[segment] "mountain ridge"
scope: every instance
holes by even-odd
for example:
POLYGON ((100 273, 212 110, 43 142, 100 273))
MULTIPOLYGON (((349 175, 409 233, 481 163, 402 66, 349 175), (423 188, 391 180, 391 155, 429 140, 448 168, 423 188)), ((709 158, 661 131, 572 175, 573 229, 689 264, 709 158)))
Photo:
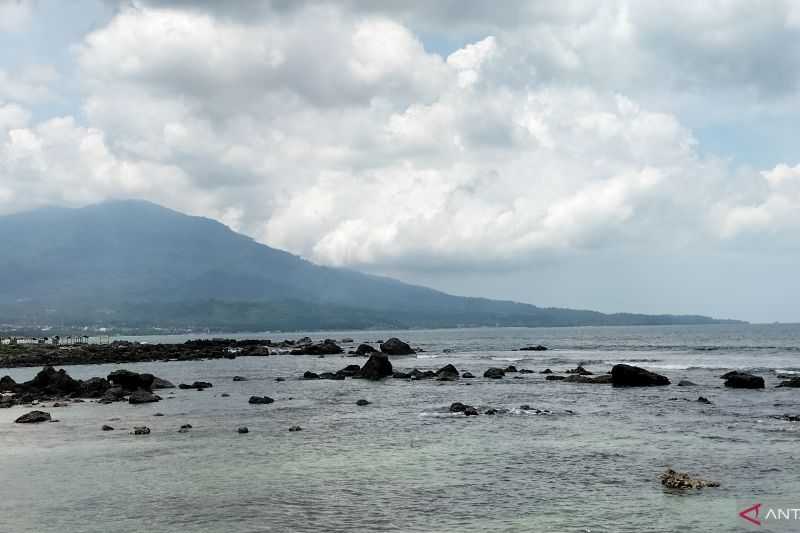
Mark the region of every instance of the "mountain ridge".
POLYGON ((148 319, 175 327, 241 329, 313 329, 389 327, 440 327, 502 325, 525 326, 672 324, 688 324, 729 322, 699 315, 650 315, 543 307, 506 300, 458 296, 389 278, 345 269, 317 265, 291 253, 266 246, 210 218, 191 216, 142 200, 115 200, 80 208, 49 207, 0 217, 0 240, 6 252, 0 260, 0 324, 24 321, 70 324, 103 323, 144 328, 148 319))

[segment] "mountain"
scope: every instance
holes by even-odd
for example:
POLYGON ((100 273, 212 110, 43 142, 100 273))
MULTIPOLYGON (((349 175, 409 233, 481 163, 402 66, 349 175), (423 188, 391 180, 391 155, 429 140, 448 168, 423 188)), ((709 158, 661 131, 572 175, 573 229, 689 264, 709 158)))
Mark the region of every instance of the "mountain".
POLYGON ((693 324, 718 322, 706 316, 607 314, 590 311, 539 307, 507 301, 461 297, 379 276, 317 265, 289 253, 265 246, 211 219, 190 216, 143 201, 113 201, 78 209, 47 208, 0 217, 0 323, 74 326, 90 324, 135 328, 206 328, 232 330, 439 327, 490 325, 539 326, 657 324, 693 324))

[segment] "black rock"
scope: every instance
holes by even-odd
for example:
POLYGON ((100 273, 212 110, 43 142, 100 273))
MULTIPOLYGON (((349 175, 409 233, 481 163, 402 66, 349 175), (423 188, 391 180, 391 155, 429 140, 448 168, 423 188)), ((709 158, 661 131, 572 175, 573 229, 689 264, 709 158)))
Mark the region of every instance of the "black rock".
POLYGON ((281 382, 285 381, 285 378, 281 377, 276 377, 275 380, 277 382, 281 382))
POLYGON ((230 397, 230 394, 228 393, 221 393, 220 396, 221 397, 225 398, 230 397))
POLYGON ((47 412, 35 410, 25 414, 19 417, 15 420, 15 423, 36 423, 47 422, 51 421, 51 415, 47 412))
POLYGON ((524 369, 519 369, 519 373, 522 374, 530 374, 534 373, 534 371, 527 369, 522 368, 524 369))
POLYGON ((411 378, 411 374, 406 372, 398 371, 394 371, 392 375, 393 378, 398 379, 407 379, 411 378))
POLYGON ((724 384, 725 387, 751 389, 761 389, 765 388, 765 383, 762 377, 742 372, 737 372, 733 373, 729 373, 724 384))
POLYGON ((156 402, 161 400, 161 397, 152 393, 152 392, 141 389, 139 389, 130 394, 129 400, 128 400, 130 404, 139 404, 156 402))
POLYGON ((154 377, 151 387, 152 390, 164 389, 168 389, 175 388, 175 385, 171 382, 165 379, 154 377))
POLYGON ((122 369, 112 372, 107 376, 107 380, 114 385, 121 387, 127 391, 134 391, 138 389, 142 389, 148 391, 152 390, 152 384, 155 378, 152 374, 142 374, 122 369))
POLYGON ((143 426, 135 426, 132 431, 131 434, 136 435, 146 435, 150 434, 151 431, 149 427, 143 426))
POLYGON ((553 373, 551 369, 548 368, 540 372, 542 374, 551 374, 553 373))
MULTIPOLYGON (((585 375, 577 374, 572 374, 564 379, 565 382, 579 383, 594 384, 610 384, 614 381, 612 375, 607 374, 599 376, 594 377, 585 375)), ((547 380, 555 376, 547 376, 547 380)))
POLYGON ((367 361, 363 366, 359 375, 363 378, 371 380, 378 380, 393 374, 392 366, 387 355, 382 353, 376 353, 371 355, 367 361))
POLYGON ((544 378, 548 381, 558 381, 565 380, 565 376, 555 375, 549 375, 544 378))
POLYGON ((416 352, 406 343, 396 338, 390 338, 385 342, 380 344, 381 353, 382 352, 389 355, 411 355, 416 352))
POLYGON ((451 412, 463 412, 466 408, 468 406, 460 402, 455 402, 450 405, 449 410, 451 412))
POLYGON ((465 416, 476 416, 479 414, 476 408, 475 408, 471 406, 466 406, 463 412, 465 416))
POLYGON ((249 380, 245 377, 241 376, 234 376, 232 379, 232 381, 237 382, 247 381, 249 380))
POLYGON ((111 386, 109 382, 106 379, 98 377, 93 377, 81 383, 80 396, 87 398, 101 398, 111 386))
POLYGON ((712 404, 712 402, 706 398, 701 396, 696 400, 696 401, 700 403, 707 404, 712 404))
POLYGON ((306 371, 303 375, 303 379, 320 379, 319 375, 315 373, 310 371, 306 371))
POLYGON ((244 426, 242 426, 238 428, 237 431, 239 434, 245 434, 249 433, 249 431, 248 427, 244 426))
POLYGON ((437 371, 435 375, 438 380, 443 381, 451 381, 456 380, 460 377, 458 371, 454 365, 448 364, 437 371))
POLYGON ((19 386, 24 391, 39 396, 43 395, 62 396, 70 395, 79 393, 81 388, 81 382, 70 377, 64 369, 56 371, 52 366, 47 366, 40 371, 33 379, 19 386))
POLYGON ((260 397, 256 396, 251 396, 248 401, 249 404, 270 404, 274 402, 274 399, 271 398, 267 396, 260 397))
POLYGON ((680 380, 677 385, 678 386, 697 386, 697 384, 688 380, 680 380))
POLYGON ((207 388, 212 388, 213 386, 210 382, 195 381, 191 385, 187 384, 179 384, 179 388, 183 390, 194 389, 201 391, 207 388))
POLYGON ((410 378, 416 380, 423 379, 427 379, 434 378, 436 374, 432 370, 421 371, 415 368, 410 372, 410 378))
POLYGON ((318 375, 320 379, 335 380, 344 380, 346 376, 336 373, 328 372, 324 372, 318 375))
POLYGON ((461 377, 464 378, 470 379, 475 377, 472 373, 467 371, 467 372, 462 373, 461 377))
POLYGON ((670 384, 670 380, 666 377, 635 366, 624 364, 613 365, 611 373, 613 386, 661 386, 670 384))
POLYGON ((357 355, 364 356, 370 355, 379 352, 375 348, 367 344, 360 344, 356 349, 354 353, 357 355))
POLYGON ((533 346, 528 346, 520 348, 519 350, 522 351, 544 351, 548 350, 548 348, 542 345, 531 345, 533 346))
POLYGON ((503 368, 492 367, 485 371, 483 376, 487 378, 495 379, 499 379, 505 377, 505 372, 503 368))
POLYGON ((101 428, 102 431, 113 431, 114 429, 112 426, 108 425, 103 425, 101 428))
POLYGON ((0 392, 13 392, 17 385, 15 381, 9 376, 7 375, 0 378, 0 392))
POLYGON ((330 355, 343 353, 343 349, 331 339, 325 339, 325 340, 317 343, 307 344, 291 351, 291 355, 330 355))
POLYGON ((109 387, 105 392, 102 397, 100 401, 102 403, 109 403, 119 401, 121 401, 127 393, 122 387, 116 386, 114 387, 109 387))
POLYGON ((498 410, 493 408, 492 408, 485 410, 484 414, 489 415, 494 415, 498 413, 498 410))
POLYGON ((505 370, 506 373, 514 373, 518 372, 517 368, 513 365, 509 365, 505 370))
POLYGON ((357 406, 365 406, 370 405, 370 403, 372 403, 365 399, 358 399, 356 403, 357 406))
POLYGON ((303 430, 302 429, 300 426, 296 425, 289 427, 289 431, 291 432, 295 432, 303 430))

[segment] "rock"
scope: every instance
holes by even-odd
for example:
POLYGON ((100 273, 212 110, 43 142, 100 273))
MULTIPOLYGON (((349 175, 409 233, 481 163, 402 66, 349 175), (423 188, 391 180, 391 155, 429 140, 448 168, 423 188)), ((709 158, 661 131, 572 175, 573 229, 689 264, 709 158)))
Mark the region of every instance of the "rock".
POLYGON ((477 409, 471 406, 466 406, 463 412, 465 416, 475 416, 479 415, 477 409))
POLYGON ((782 415, 772 415, 771 418, 787 421, 794 422, 800 422, 800 415, 793 415, 786 414, 782 415))
POLYGON ((245 434, 249 433, 249 431, 248 427, 244 426, 242 426, 238 428, 237 431, 239 434, 245 434))
POLYGON ((219 395, 221 396, 219 397, 221 397, 225 398, 230 397, 230 394, 228 393, 223 393, 219 395))
POLYGON ((372 403, 365 399, 360 399, 356 401, 356 405, 359 406, 365 406, 370 405, 370 403, 372 403))
POLYGON ((35 410, 37 411, 32 411, 21 416, 16 419, 14 423, 36 423, 47 422, 51 421, 51 416, 48 412, 41 411, 35 410))
POLYGON ((135 426, 132 431, 131 434, 136 435, 146 435, 150 434, 151 431, 149 427, 145 426, 135 426))
POLYGON ((189 432, 190 429, 192 429, 192 425, 190 424, 182 424, 178 431, 180 433, 185 433, 189 432))
POLYGON ((498 410, 493 408, 492 408, 485 410, 484 414, 489 415, 494 415, 498 413, 498 410))
POLYGON ((522 351, 544 351, 548 350, 548 348, 542 345, 533 345, 529 346, 523 347, 518 350, 522 351))
POLYGON ((7 375, 0 378, 0 392, 12 392, 16 389, 17 385, 15 381, 9 376, 7 375))
POLYGON ((717 487, 721 484, 717 482, 699 479, 690 477, 687 473, 680 473, 668 468, 660 477, 662 485, 668 488, 675 489, 699 489, 707 487, 717 487))
POLYGON ((359 375, 361 368, 358 364, 350 364, 336 372, 336 374, 345 377, 353 377, 359 375))
POLYGON ((277 382, 281 382, 285 381, 285 378, 281 377, 276 377, 275 380, 277 382))
POLYGON ((578 365, 575 369, 571 369, 566 371, 565 373, 569 374, 586 375, 593 375, 593 373, 585 369, 582 365, 578 365))
POLYGON ((700 403, 707 404, 712 404, 712 402, 706 398, 701 396, 696 400, 696 401, 700 403))
POLYGON ((290 352, 293 355, 330 355, 343 353, 343 349, 331 339, 326 339, 320 342, 306 345, 295 349, 290 352))
POLYGON ((232 378, 232 381, 237 382, 248 381, 248 379, 246 377, 240 376, 237 375, 232 378))
POLYGON ((406 343, 394 337, 389 339, 385 342, 380 344, 381 353, 382 352, 389 355, 411 355, 416 352, 406 343))
MULTIPOLYGON (((594 384, 611 384, 613 381, 612 375, 607 374, 594 377, 584 375, 576 374, 572 374, 564 379, 565 382, 581 383, 594 384)), ((555 376, 549 376, 545 379, 549 379, 555 376)))
POLYGON ((151 387, 152 390, 164 389, 168 389, 175 388, 175 385, 169 381, 158 377, 154 377, 151 387))
POLYGON ((195 381, 191 385, 187 384, 179 384, 179 388, 183 390, 194 389, 201 391, 207 388, 212 388, 213 386, 210 382, 195 381))
POLYGON ((756 389, 761 389, 765 388, 765 383, 762 377, 742 372, 736 372, 734 373, 729 373, 724 384, 725 387, 733 388, 756 389))
POLYGON ((451 381, 459 379, 460 376, 458 371, 455 366, 451 364, 447 364, 436 372, 436 378, 441 381, 451 381))
POLYGON ((296 425, 289 427, 289 431, 291 432, 295 432, 303 430, 302 429, 300 426, 296 425))
POLYGON ((467 372, 462 373, 461 377, 464 378, 471 379, 476 377, 472 374, 472 373, 467 371, 467 372))
POLYGON ((612 377, 612 384, 619 387, 628 386, 661 386, 670 384, 670 380, 666 377, 635 366, 624 364, 617 364, 612 367, 611 375, 612 377))
POLYGON ((534 373, 534 371, 527 369, 522 368, 524 369, 519 369, 519 373, 522 374, 530 374, 534 373))
POLYGON ((504 369, 500 368, 493 367, 486 370, 483 375, 484 377, 494 379, 499 379, 504 377, 505 373, 504 369))
POLYGON ((777 386, 779 387, 783 387, 796 388, 800 387, 800 377, 793 377, 791 378, 783 381, 777 386))
POLYGON ((163 413, 159 412, 155 413, 152 415, 156 417, 161 417, 166 416, 163 413))
POLYGON ((274 399, 271 398, 267 396, 260 397, 256 396, 251 396, 248 401, 249 404, 270 404, 274 402, 274 399))
POLYGON ((410 378, 414 380, 435 378, 436 373, 430 370, 422 371, 415 368, 410 372, 410 378))
POLYGON ((558 381, 565 380, 565 376, 555 375, 549 375, 544 378, 548 381, 558 381))
POLYGON ((376 353, 371 355, 367 361, 363 366, 359 375, 363 378, 371 380, 378 380, 393 374, 392 366, 387 355, 383 353, 376 353))
POLYGON ((517 368, 513 365, 509 365, 505 370, 506 373, 514 373, 518 372, 517 368))
POLYGON ((353 343, 354 341, 354 339, 347 337, 343 338, 342 338, 340 342, 345 343, 353 343))
POLYGON ((553 373, 551 369, 547 368, 546 369, 540 372, 540 374, 551 374, 553 373))
POLYGON ((328 372, 324 372, 320 374, 319 375, 319 379, 336 380, 344 380, 346 376, 336 373, 328 372))
POLYGON ((129 400, 128 400, 130 404, 139 404, 156 402, 161 400, 161 397, 143 389, 139 389, 130 394, 129 400))
POLYGON ((112 426, 103 424, 101 428, 102 431, 113 431, 114 429, 112 426))
POLYGON ((393 378, 398 379, 407 379, 411 378, 411 374, 406 372, 398 371, 394 371, 392 375, 393 378))
POLYGON ((356 349, 354 353, 361 356, 367 356, 379 352, 375 348, 367 344, 360 344, 356 349))
POLYGON ((319 375, 315 373, 310 371, 306 371, 303 375, 303 379, 320 379, 319 375))
POLYGON ((152 374, 141 374, 127 370, 123 369, 112 372, 107 376, 107 380, 114 385, 121 387, 127 391, 134 391, 138 389, 142 389, 148 391, 152 390, 152 384, 155 378, 152 374))
POLYGON ((111 386, 109 382, 106 379, 98 377, 93 377, 81 383, 80 396, 87 398, 101 398, 111 386))
POLYGON ((101 398, 100 403, 109 403, 123 400, 126 392, 122 387, 117 386, 108 388, 101 398))
POLYGON ((450 405, 449 410, 449 411, 454 413, 457 412, 462 412, 466 409, 466 405, 460 402, 455 402, 450 405))
POLYGON ((56 370, 51 366, 47 366, 40 371, 33 379, 20 385, 19 388, 28 393, 38 396, 46 395, 53 396, 66 396, 79 393, 81 388, 81 382, 77 381, 70 377, 64 369, 56 370))
POLYGON ((697 386, 697 384, 688 380, 680 380, 677 385, 678 386, 697 386))

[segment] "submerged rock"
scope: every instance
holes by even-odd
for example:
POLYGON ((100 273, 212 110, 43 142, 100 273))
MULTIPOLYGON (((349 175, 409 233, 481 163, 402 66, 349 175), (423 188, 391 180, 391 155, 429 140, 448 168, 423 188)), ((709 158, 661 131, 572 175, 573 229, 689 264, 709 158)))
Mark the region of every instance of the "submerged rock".
POLYGON ((800 387, 800 377, 793 377, 789 379, 783 381, 777 386, 779 387, 798 388, 800 387))
POLYGON ((326 372, 322 372, 324 373, 319 374, 319 379, 334 380, 344 380, 345 376, 338 373, 326 372))
POLYGON ((447 364, 436 372, 436 378, 441 381, 451 381, 459 379, 460 376, 458 371, 455 366, 451 364, 447 364))
POLYGON ((460 402, 455 402, 450 405, 449 410, 451 412, 463 412, 467 406, 464 404, 460 402))
POLYGON ((270 404, 274 402, 274 399, 271 398, 267 396, 260 397, 258 396, 251 396, 248 401, 249 404, 270 404))
POLYGON ((47 412, 35 410, 25 414, 19 417, 15 420, 15 423, 38 423, 51 421, 51 415, 47 412))
POLYGON ((303 379, 308 379, 306 380, 315 379, 320 379, 319 375, 315 373, 310 371, 306 371, 303 375, 303 379))
POLYGON ((514 373, 518 372, 517 368, 513 365, 509 365, 505 370, 506 373, 514 373))
POLYGON ((613 386, 626 387, 651 386, 662 386, 670 384, 670 380, 666 377, 636 366, 624 364, 613 365, 611 373, 613 386))
POLYGON ((236 429, 239 434, 245 434, 249 433, 249 430, 247 426, 242 426, 236 429))
POLYGON ((533 345, 529 346, 523 347, 518 350, 522 351, 544 351, 548 350, 548 348, 542 345, 533 345))
POLYGON ((688 380, 680 380, 677 385, 678 386, 697 386, 697 384, 688 380))
POLYGON ((161 400, 161 397, 152 393, 152 392, 141 389, 139 389, 130 394, 129 400, 128 400, 130 404, 139 404, 156 402, 161 400))
POLYGON ((549 375, 544 378, 548 381, 561 381, 566 379, 566 377, 565 376, 555 375, 549 375))
POLYGON ((103 424, 101 428, 102 431, 113 431, 114 429, 112 426, 103 424))
POLYGON ((389 355, 411 355, 416 352, 410 347, 410 345, 394 337, 380 344, 381 353, 382 352, 389 355))
POLYGON ((765 388, 765 383, 763 377, 743 372, 735 371, 734 372, 730 372, 722 376, 726 380, 724 384, 725 387, 733 388, 754 389, 761 389, 765 388))
POLYGON ((483 375, 484 377, 492 379, 499 379, 505 377, 505 370, 501 368, 493 367, 486 370, 483 375))
POLYGON ((576 368, 568 370, 564 373, 570 374, 585 375, 592 375, 594 374, 590 371, 586 370, 582 365, 578 365, 576 368))
POLYGON ((467 372, 462 373, 461 377, 463 378, 470 379, 475 378, 475 377, 472 373, 467 371, 467 372))
POLYGON ((299 425, 296 425, 289 427, 289 431, 291 432, 295 432, 303 430, 302 429, 299 425))
POLYGON ((393 374, 392 366, 387 355, 383 353, 374 353, 370 357, 361 369, 360 376, 365 379, 374 380, 379 380, 393 374))
POLYGON ((519 369, 519 373, 522 374, 530 374, 534 373, 534 371, 529 369, 526 369, 522 368, 524 369, 519 369))
MULTIPOLYGON (((593 377, 585 375, 576 374, 572 374, 564 379, 565 382, 583 383, 590 384, 613 384, 613 376, 608 374, 593 377)), ((555 377, 561 377, 559 376, 546 376, 548 380, 555 377)))
POLYGON ((361 368, 358 364, 350 364, 336 372, 336 374, 345 377, 354 377, 360 374, 361 368))
POLYGON ((700 395, 696 401, 700 403, 707 404, 712 404, 712 402, 706 398, 700 395))
POLYGON ((668 488, 675 489, 699 489, 707 487, 717 487, 721 484, 717 482, 690 477, 687 473, 680 473, 668 468, 660 477, 662 485, 668 488))
POLYGON ((237 376, 239 375, 232 377, 232 381, 237 382, 248 381, 248 378, 241 376, 237 376))
POLYGON ((476 408, 475 408, 471 406, 466 406, 463 412, 465 416, 475 416, 479 415, 479 413, 476 408))
POLYGON ((183 390, 194 389, 201 391, 207 388, 211 388, 214 386, 209 382, 196 381, 191 384, 192 385, 180 383, 179 388, 183 390))
POLYGON ((147 435, 151 433, 151 431, 149 427, 145 426, 135 426, 132 431, 131 434, 136 435, 147 435))
POLYGON ((370 403, 372 403, 365 399, 360 399, 356 401, 356 405, 359 406, 365 406, 370 405, 370 403))
POLYGON ((540 374, 551 374, 553 373, 551 369, 547 368, 546 369, 540 372, 540 374))

